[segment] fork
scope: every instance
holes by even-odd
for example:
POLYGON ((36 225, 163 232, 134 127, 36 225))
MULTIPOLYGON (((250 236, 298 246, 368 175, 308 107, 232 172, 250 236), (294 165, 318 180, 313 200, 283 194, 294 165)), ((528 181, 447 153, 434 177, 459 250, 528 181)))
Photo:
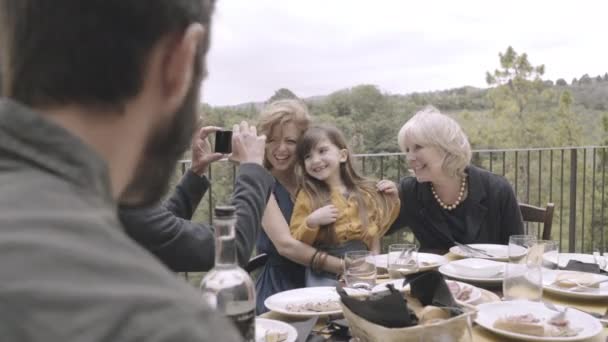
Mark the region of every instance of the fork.
POLYGON ((484 250, 472 247, 468 245, 460 243, 456 241, 454 241, 455 244, 470 254, 480 254, 486 257, 490 257, 490 258, 494 257, 493 255, 489 253, 484 250))

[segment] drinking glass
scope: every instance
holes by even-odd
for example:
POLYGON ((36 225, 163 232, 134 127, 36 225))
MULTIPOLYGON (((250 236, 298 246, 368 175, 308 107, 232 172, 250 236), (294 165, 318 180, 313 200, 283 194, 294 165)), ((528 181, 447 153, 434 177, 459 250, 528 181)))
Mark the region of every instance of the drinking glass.
POLYGON ((508 254, 509 262, 514 263, 525 263, 527 258, 529 248, 535 244, 537 240, 536 236, 530 235, 511 235, 509 238, 508 250, 508 254))
POLYGON ((388 271, 390 279, 399 279, 404 278, 405 275, 418 272, 419 267, 418 262, 418 248, 416 244, 405 243, 407 244, 395 244, 389 245, 388 262, 388 271))
POLYGON ((344 277, 347 287, 371 290, 375 286, 377 273, 375 264, 371 261, 374 259, 369 257, 372 255, 370 251, 350 251, 345 253, 344 260, 344 277))
MULTIPOLYGON (((418 342, 473 342, 472 333, 472 318, 473 312, 469 312, 461 315, 460 317, 453 318, 448 322, 444 322, 423 328, 418 336, 418 342)), ((413 339, 404 339, 405 342, 413 339)))
POLYGON ((503 283, 503 294, 505 300, 524 299, 535 301, 540 301, 542 298, 543 285, 542 287, 542 263, 544 251, 544 244, 537 244, 536 237, 528 235, 512 235, 509 240, 509 260, 505 265, 505 269, 503 283))
POLYGON ((528 261, 540 264, 543 267, 549 269, 559 269, 559 245, 558 241, 552 240, 537 240, 537 242, 529 251, 528 255, 528 259, 533 259, 528 261))

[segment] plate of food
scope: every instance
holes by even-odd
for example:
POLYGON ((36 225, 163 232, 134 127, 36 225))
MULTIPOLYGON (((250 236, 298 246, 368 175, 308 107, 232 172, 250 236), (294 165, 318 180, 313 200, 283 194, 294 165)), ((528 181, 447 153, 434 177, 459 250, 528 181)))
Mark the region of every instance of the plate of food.
POLYGON ((455 300, 462 303, 472 304, 481 298, 482 294, 479 288, 463 282, 453 281, 447 280, 446 282, 455 300))
POLYGON ((552 270, 543 272, 543 288, 548 292, 568 297, 590 299, 603 299, 608 298, 608 276, 597 274, 572 271, 560 271, 552 270))
POLYGON ((504 275, 504 267, 505 263, 491 260, 483 259, 472 258, 453 261, 439 267, 439 272, 451 278, 472 282, 489 284, 502 282, 504 275))
MULTIPOLYGON (((577 341, 587 339, 595 336, 601 332, 603 328, 599 321, 586 313, 570 308, 562 317, 558 316, 559 312, 549 309, 543 303, 521 300, 498 302, 481 304, 477 306, 478 311, 475 322, 481 326, 497 334, 521 340, 536 341, 577 341)), ((564 307, 556 306, 559 311, 564 307)))
POLYGON ((256 337, 255 342, 295 342, 297 338, 297 331, 294 327, 287 323, 276 320, 255 317, 256 337))
MULTIPOLYGON (((508 261, 509 255, 509 245, 491 244, 467 244, 466 246, 483 251, 486 254, 472 252, 460 246, 454 246, 449 249, 451 253, 464 258, 477 258, 501 261, 508 261)), ((527 254, 527 248, 520 246, 510 246, 514 252, 513 257, 518 258, 527 254)))
MULTIPOLYGON (((424 271, 439 267, 440 266, 449 262, 450 261, 446 258, 444 256, 430 253, 417 253, 419 271, 424 271)), ((375 264, 377 268, 387 269, 388 261, 388 254, 381 254, 377 255, 368 257, 375 264)), ((398 251, 394 253, 399 253, 398 251)))
POLYGON ((293 316, 307 317, 337 314, 341 313, 340 298, 334 287, 309 287, 279 292, 269 297, 264 301, 264 305, 270 310, 283 314, 293 316))

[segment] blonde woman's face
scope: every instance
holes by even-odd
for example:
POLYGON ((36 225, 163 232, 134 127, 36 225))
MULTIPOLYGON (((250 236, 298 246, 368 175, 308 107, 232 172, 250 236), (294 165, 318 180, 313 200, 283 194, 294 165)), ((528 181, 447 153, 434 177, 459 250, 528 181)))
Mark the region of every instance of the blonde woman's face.
POLYGON ((272 166, 272 171, 286 171, 292 169, 295 164, 296 158, 295 152, 297 139, 299 138, 299 132, 295 124, 291 122, 288 122, 283 125, 275 127, 267 138, 265 151, 267 159, 272 166))
POLYGON ((409 168, 413 171, 418 182, 432 182, 444 176, 442 167, 445 156, 444 152, 435 147, 429 146, 424 146, 411 141, 405 137, 403 146, 409 168))

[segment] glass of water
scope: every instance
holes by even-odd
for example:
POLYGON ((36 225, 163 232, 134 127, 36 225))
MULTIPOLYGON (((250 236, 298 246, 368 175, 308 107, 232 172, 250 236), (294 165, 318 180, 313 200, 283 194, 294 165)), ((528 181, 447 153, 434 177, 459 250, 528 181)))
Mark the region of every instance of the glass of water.
POLYGON ((534 262, 541 264, 543 268, 552 269, 558 269, 560 264, 559 255, 560 254, 559 247, 559 242, 555 240, 537 240, 537 242, 534 246, 535 250, 535 258, 534 262))
POLYGON ((536 244, 537 240, 536 236, 530 235, 511 235, 509 238, 508 250, 508 254, 509 262, 514 263, 525 263, 528 255, 528 251, 532 246, 536 244))
POLYGON ((419 267, 418 262, 418 248, 416 244, 405 243, 407 244, 395 244, 389 245, 388 262, 388 271, 390 279, 400 279, 405 277, 406 275, 418 272, 419 267))
POLYGON ((528 236, 516 235, 510 237, 509 244, 509 260, 505 265, 505 269, 503 283, 503 294, 505 300, 525 299, 533 301, 541 301, 543 292, 542 279, 542 266, 545 244, 538 244, 535 236, 528 236))
POLYGON ((375 286, 377 273, 376 269, 376 265, 372 262, 373 258, 371 258, 372 255, 370 251, 350 251, 345 253, 344 260, 344 277, 347 287, 371 290, 375 286))

